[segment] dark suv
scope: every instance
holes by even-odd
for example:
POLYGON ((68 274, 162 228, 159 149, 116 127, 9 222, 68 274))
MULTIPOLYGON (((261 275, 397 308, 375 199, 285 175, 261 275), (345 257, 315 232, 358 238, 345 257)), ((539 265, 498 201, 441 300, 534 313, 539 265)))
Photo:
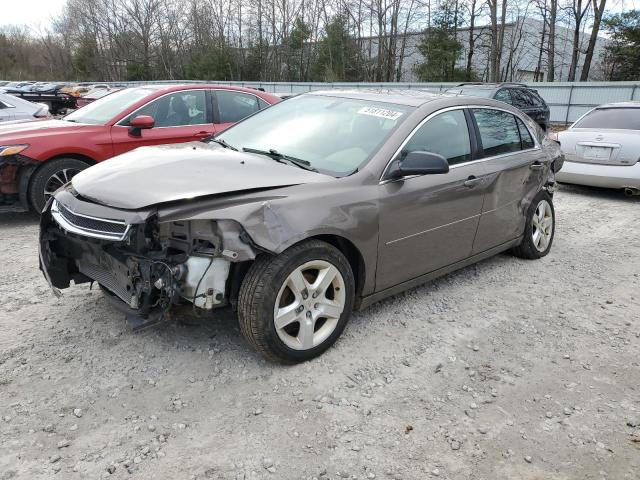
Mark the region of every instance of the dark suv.
POLYGON ((524 84, 518 83, 463 83, 447 90, 445 92, 495 99, 509 104, 514 106, 525 113, 531 118, 546 132, 549 123, 550 111, 548 106, 536 90, 531 88, 524 84))

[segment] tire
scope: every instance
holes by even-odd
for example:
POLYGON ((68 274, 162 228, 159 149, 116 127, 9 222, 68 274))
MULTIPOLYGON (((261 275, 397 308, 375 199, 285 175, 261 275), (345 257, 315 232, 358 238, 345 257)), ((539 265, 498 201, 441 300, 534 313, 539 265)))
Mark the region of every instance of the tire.
POLYGON ((538 259, 547 255, 550 251, 555 233, 555 212, 551 195, 545 190, 541 190, 534 198, 531 203, 527 212, 524 236, 521 244, 513 249, 513 254, 521 258, 530 259, 538 259), (541 224, 541 211, 545 222, 541 224))
POLYGON ((349 263, 341 252, 330 244, 316 240, 310 240, 293 246, 276 256, 262 256, 257 258, 248 271, 240 288, 238 303, 238 315, 241 331, 246 340, 259 352, 270 360, 286 363, 295 363, 305 361, 320 355, 334 343, 343 331, 352 311, 355 292, 355 280, 349 263), (275 327, 278 311, 283 312, 279 317, 279 328, 275 327))
POLYGON ((28 194, 30 204, 34 211, 41 213, 52 191, 68 181, 76 174, 90 166, 89 164, 83 161, 71 158, 59 158, 45 163, 36 170, 31 178, 28 194), (50 190, 45 195, 45 189, 50 190))

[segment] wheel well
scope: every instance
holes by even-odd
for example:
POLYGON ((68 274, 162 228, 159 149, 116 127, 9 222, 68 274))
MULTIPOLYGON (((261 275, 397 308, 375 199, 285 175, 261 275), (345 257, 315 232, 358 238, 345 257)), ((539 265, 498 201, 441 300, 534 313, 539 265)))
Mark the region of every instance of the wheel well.
POLYGON ((44 162, 42 162, 42 166, 43 165, 48 162, 63 158, 69 158, 74 159, 85 162, 89 165, 95 165, 96 161, 89 157, 81 154, 77 154, 65 154, 57 155, 48 159, 44 162))
POLYGON ((356 291, 356 298, 361 296, 365 279, 365 265, 363 257, 357 247, 350 241, 343 237, 335 235, 319 235, 311 238, 323 241, 332 245, 338 249, 348 260, 354 276, 356 291))
MULTIPOLYGON (((301 241, 306 241, 312 239, 323 241, 337 248, 347 259, 354 275, 356 294, 356 304, 358 303, 363 291, 365 276, 365 264, 362 255, 356 246, 346 238, 335 235, 319 235, 307 238, 301 241)), ((250 267, 253 261, 251 260, 246 262, 232 263, 227 286, 230 292, 229 297, 234 308, 242 282, 250 267)))

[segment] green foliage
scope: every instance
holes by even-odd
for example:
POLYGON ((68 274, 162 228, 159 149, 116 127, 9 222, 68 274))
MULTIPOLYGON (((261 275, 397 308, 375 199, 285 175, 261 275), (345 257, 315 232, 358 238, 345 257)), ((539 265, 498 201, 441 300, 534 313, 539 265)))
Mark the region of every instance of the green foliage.
POLYGON ((351 35, 349 31, 346 17, 342 15, 336 15, 326 25, 324 38, 319 42, 317 56, 312 68, 312 80, 317 81, 326 81, 330 82, 343 81, 357 81, 361 79, 359 67, 362 63, 362 54, 357 42, 351 35))
POLYGON ((610 80, 638 80, 640 77, 640 10, 633 10, 609 16, 603 21, 606 30, 610 33, 612 44, 605 46, 605 62, 608 66, 610 70, 610 80))
POLYGON ((466 70, 455 66, 463 51, 463 45, 456 39, 456 30, 462 23, 462 18, 452 2, 443 2, 434 15, 433 26, 425 30, 421 41, 417 48, 426 60, 422 63, 415 65, 414 70, 419 76, 421 81, 440 81, 444 82, 453 81, 472 80, 467 78, 466 70))
MULTIPOLYGON (((306 70, 305 53, 305 45, 311 37, 311 28, 299 17, 294 21, 294 25, 289 36, 285 40, 284 44, 288 49, 288 60, 286 65, 287 77, 290 81, 305 81, 307 76, 306 70)), ((310 51, 307 45, 307 51, 310 51)))
POLYGON ((222 48, 210 48, 200 49, 192 53, 191 57, 186 69, 188 78, 198 79, 217 80, 231 80, 233 77, 233 73, 236 61, 234 56, 229 48, 224 47, 222 48))
POLYGON ((97 46, 95 40, 92 36, 83 36, 79 38, 77 48, 73 54, 72 58, 77 78, 81 80, 92 80, 98 70, 98 57, 97 46))

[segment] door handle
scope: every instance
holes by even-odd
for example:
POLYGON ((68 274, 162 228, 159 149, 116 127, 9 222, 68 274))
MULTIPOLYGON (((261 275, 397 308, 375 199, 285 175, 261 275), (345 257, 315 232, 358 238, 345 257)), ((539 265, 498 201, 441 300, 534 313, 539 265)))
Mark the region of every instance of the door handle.
POLYGON ((545 167, 543 163, 537 161, 530 165, 530 169, 533 170, 539 170, 545 167))
POLYGON ((483 180, 479 178, 478 178, 473 175, 470 175, 466 181, 464 181, 464 186, 470 188, 472 188, 478 184, 483 180))

